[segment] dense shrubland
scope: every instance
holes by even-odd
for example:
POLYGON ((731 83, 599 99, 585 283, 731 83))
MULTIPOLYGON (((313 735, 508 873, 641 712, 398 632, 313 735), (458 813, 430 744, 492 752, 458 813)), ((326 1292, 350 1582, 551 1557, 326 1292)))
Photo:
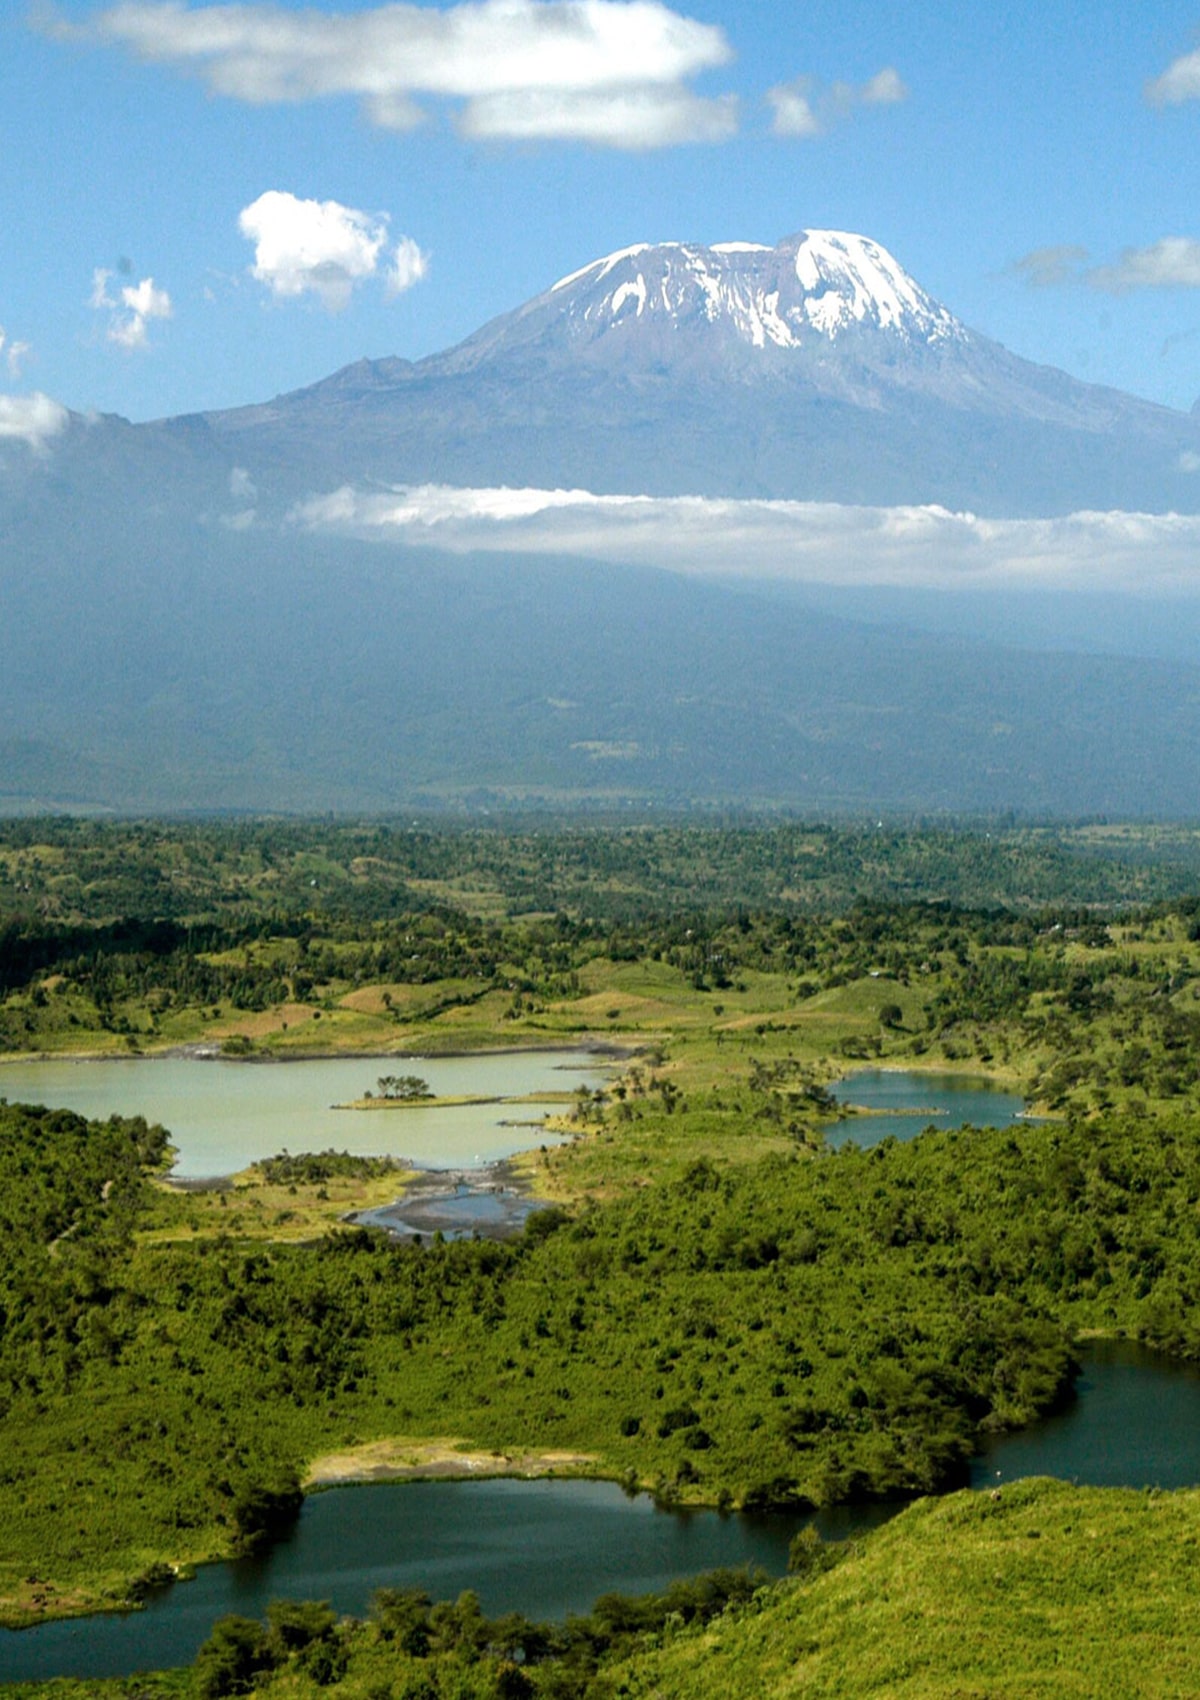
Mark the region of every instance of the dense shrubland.
POLYGON ((673 1180, 540 1224, 511 1246, 480 1242, 395 1246, 367 1233, 333 1235, 314 1247, 131 1244, 130 1193, 107 1184, 135 1169, 148 1137, 135 1123, 96 1132, 76 1118, 7 1108, 2 1118, 6 1200, 13 1217, 35 1225, 6 1279, 0 1347, 0 1501, 9 1543, 2 1585, 11 1600, 30 1569, 74 1587, 101 1575, 116 1592, 155 1559, 190 1559, 243 1541, 255 1493, 287 1494, 317 1452, 389 1435, 452 1435, 479 1447, 582 1450, 606 1473, 649 1485, 663 1498, 756 1505, 910 1495, 957 1484, 980 1430, 1023 1422, 1057 1398, 1070 1377, 1072 1334, 1080 1328, 1123 1329, 1181 1353, 1200 1353, 1200 1133, 1189 1118, 1158 1115, 942 1134, 814 1159, 799 1151, 723 1168, 700 1158, 673 1180), (81 1162, 72 1185, 48 1187, 29 1156, 60 1140, 81 1162))

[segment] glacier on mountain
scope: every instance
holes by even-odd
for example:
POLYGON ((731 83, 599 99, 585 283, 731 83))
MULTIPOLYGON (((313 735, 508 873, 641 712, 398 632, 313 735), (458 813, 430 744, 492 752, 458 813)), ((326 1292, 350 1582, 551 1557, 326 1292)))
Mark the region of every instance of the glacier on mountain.
POLYGON ((853 326, 866 326, 930 345, 950 339, 965 340, 969 333, 952 315, 925 293, 884 247, 864 237, 842 231, 806 230, 772 247, 746 242, 728 242, 706 247, 686 243, 636 244, 603 257, 560 280, 529 308, 551 304, 575 325, 595 336, 633 319, 655 319, 681 327, 694 321, 727 326, 739 340, 755 348, 797 348, 816 337, 831 341, 853 326))

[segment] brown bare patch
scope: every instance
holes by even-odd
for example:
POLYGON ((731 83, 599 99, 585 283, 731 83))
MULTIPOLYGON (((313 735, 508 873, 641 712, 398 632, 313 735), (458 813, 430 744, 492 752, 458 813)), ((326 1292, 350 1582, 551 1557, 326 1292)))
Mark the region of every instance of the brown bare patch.
POLYGON ((586 1474, 597 1462, 595 1455, 568 1451, 480 1451, 453 1439, 415 1440, 392 1437, 323 1455, 312 1462, 303 1485, 308 1488, 344 1482, 395 1479, 466 1478, 493 1476, 534 1477, 561 1473, 586 1474))

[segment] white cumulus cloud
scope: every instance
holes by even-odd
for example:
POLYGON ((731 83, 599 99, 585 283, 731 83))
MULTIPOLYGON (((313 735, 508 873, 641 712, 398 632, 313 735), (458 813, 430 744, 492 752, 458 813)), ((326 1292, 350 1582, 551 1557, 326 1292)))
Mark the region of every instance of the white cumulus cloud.
POLYGON ((94 309, 107 312, 109 317, 106 335, 110 342, 130 350, 146 347, 148 343, 148 326, 151 320, 172 318, 173 309, 168 291, 156 286, 152 277, 147 277, 136 284, 120 286, 115 298, 108 289, 113 273, 103 268, 95 268, 90 304, 94 309))
POLYGON ((59 434, 68 423, 69 415, 67 409, 40 392, 25 395, 0 395, 0 441, 22 441, 35 450, 42 450, 50 439, 59 434))
POLYGON ((766 99, 773 112, 772 129, 776 135, 805 139, 825 134, 837 121, 850 115, 856 107, 898 104, 906 99, 909 92, 895 67, 883 67, 862 86, 840 81, 824 87, 815 78, 801 77, 768 90, 766 99))
POLYGON ((299 526, 461 551, 539 552, 653 567, 690 575, 829 584, 951 589, 1021 588, 1200 593, 1200 516, 1087 511, 1052 519, 992 520, 935 506, 875 508, 824 503, 593 494, 583 490, 475 489, 428 485, 376 492, 345 487, 298 504, 290 517, 299 526))
POLYGON ((383 272, 389 293, 396 294, 414 285, 427 271, 427 258, 411 238, 403 236, 388 260, 388 215, 367 213, 335 202, 304 199, 285 191, 271 190, 261 195, 239 213, 239 230, 256 248, 251 274, 280 299, 315 295, 330 312, 344 310, 357 286, 383 272))
POLYGON ((469 0, 445 7, 390 3, 343 14, 257 3, 189 6, 181 0, 121 0, 79 26, 58 22, 58 35, 123 45, 143 60, 199 75, 214 93, 262 105, 349 95, 360 99, 371 123, 406 130, 422 121, 421 96, 467 101, 460 125, 468 135, 498 137, 547 136, 638 148, 717 138, 729 132, 729 107, 692 96, 686 85, 692 77, 727 64, 733 55, 721 28, 679 14, 657 0, 469 0), (646 109, 658 100, 665 111, 655 126, 646 109), (629 108, 602 100, 623 93, 632 100, 629 108), (530 108, 542 110, 541 124, 531 129, 530 108))

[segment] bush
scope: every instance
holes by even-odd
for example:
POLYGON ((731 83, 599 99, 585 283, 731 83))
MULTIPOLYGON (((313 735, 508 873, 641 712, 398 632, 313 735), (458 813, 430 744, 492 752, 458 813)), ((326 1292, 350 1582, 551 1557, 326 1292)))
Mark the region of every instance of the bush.
POLYGON ((246 1556, 262 1551, 287 1531, 296 1520, 303 1502, 303 1494, 294 1472, 274 1485, 248 1483, 235 1497, 233 1508, 235 1551, 246 1556))
POLYGON ((336 1625, 336 1615, 326 1602, 295 1602, 278 1599, 268 1606, 267 1617, 272 1643, 284 1656, 302 1650, 315 1642, 330 1639, 336 1625))
POLYGON ((196 1662, 199 1693, 203 1700, 223 1700, 223 1697, 248 1693, 255 1685, 260 1675, 274 1668, 276 1660, 264 1625, 235 1614, 218 1619, 209 1638, 200 1648, 196 1662))

